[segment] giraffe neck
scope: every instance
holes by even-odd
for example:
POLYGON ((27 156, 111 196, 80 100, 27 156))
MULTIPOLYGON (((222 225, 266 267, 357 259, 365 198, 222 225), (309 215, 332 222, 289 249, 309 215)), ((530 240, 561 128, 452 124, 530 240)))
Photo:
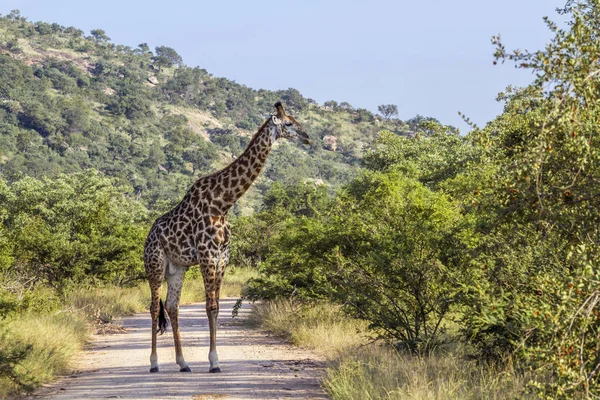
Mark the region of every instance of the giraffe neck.
POLYGON ((222 170, 210 176, 210 182, 207 189, 212 199, 211 213, 225 214, 235 203, 249 188, 253 182, 258 176, 264 165, 274 143, 277 137, 277 126, 269 119, 259 130, 254 136, 243 153, 234 161, 222 170))

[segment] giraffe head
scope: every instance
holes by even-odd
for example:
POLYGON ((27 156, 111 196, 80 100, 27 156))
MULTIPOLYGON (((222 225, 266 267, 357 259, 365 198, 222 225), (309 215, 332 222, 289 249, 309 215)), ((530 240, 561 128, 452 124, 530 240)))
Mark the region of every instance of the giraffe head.
POLYGON ((286 114, 284 110, 281 102, 277 102, 274 106, 277 110, 277 114, 271 117, 273 122, 277 127, 278 134, 277 137, 282 137, 301 142, 305 144, 311 144, 310 138, 299 123, 291 116, 286 114))

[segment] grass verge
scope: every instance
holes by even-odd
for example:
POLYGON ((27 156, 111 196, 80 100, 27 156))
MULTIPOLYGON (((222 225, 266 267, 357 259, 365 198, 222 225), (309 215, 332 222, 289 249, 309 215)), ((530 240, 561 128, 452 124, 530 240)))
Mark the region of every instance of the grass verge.
POLYGON ((149 290, 146 285, 141 284, 131 288, 124 288, 112 286, 97 288, 92 287, 86 288, 77 288, 69 292, 65 299, 65 309, 71 311, 83 313, 93 322, 106 323, 112 322, 114 318, 133 314, 137 312, 145 310, 148 306, 150 299, 149 290))
POLYGON ((323 387, 332 399, 441 399, 527 399, 526 388, 527 380, 510 368, 499 369, 484 366, 453 353, 418 356, 403 354, 382 346, 370 345, 338 357, 326 371, 323 387))
POLYGON ((425 356, 417 356, 400 353, 384 345, 369 342, 366 332, 367 323, 346 317, 338 306, 321 303, 308 305, 285 301, 276 301, 256 304, 248 319, 248 323, 270 331, 290 341, 294 344, 313 349, 329 361, 322 384, 325 391, 332 399, 357 400, 396 399, 520 399, 527 398, 526 387, 528 379, 508 367, 501 369, 485 366, 464 357, 464 351, 458 348, 425 356))
POLYGON ((327 358, 335 358, 339 354, 367 343, 366 328, 366 322, 349 318, 342 313, 340 307, 325 303, 319 303, 308 306, 288 300, 280 300, 271 302, 256 303, 253 308, 247 320, 249 324, 263 328, 290 341, 294 344, 314 350, 327 358))
POLYGON ((80 313, 62 312, 45 315, 33 314, 22 315, 10 321, 4 326, 0 335, 0 372, 0 398, 7 398, 23 391, 29 392, 52 379, 67 370, 73 357, 82 349, 89 334, 89 327, 86 316, 80 313))

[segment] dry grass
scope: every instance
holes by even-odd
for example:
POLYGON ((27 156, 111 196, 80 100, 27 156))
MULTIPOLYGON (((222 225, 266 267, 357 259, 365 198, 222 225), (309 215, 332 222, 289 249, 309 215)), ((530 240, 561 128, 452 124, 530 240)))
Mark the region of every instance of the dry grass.
POLYGON ((224 281, 221 290, 221 297, 239 297, 242 295, 242 291, 249 279, 258 277, 258 271, 254 269, 250 268, 236 267, 238 268, 232 268, 227 270, 225 274, 224 281))
POLYGON ((222 127, 222 122, 213 117, 210 113, 199 110, 193 108, 169 105, 168 110, 169 110, 176 114, 181 114, 186 116, 188 120, 188 127, 206 140, 211 140, 207 132, 206 133, 206 128, 218 128, 222 127))
MULTIPOLYGON (((23 315, 16 319, 4 323, 0 348, 0 354, 10 354, 16 347, 29 346, 30 350, 26 357, 16 364, 15 371, 20 377, 22 382, 34 388, 49 381, 68 370, 72 359, 82 348, 89 334, 89 326, 84 316, 80 313, 60 312, 47 315, 29 314, 23 315)), ((0 398, 9 398, 19 392, 21 388, 3 374, 0 378, 0 398)))
MULTIPOLYGON (((14 370, 18 377, 29 389, 33 389, 69 371, 73 358, 83 347, 90 336, 93 326, 100 323, 108 323, 117 317, 132 314, 145 308, 149 298, 149 291, 142 286, 133 288, 106 287, 100 288, 90 288, 80 287, 69 291, 61 308, 44 312, 38 311, 14 316, 3 323, 1 335, 0 354, 10 354, 20 348, 30 348, 26 357, 17 364, 14 370)), ((0 374, 0 398, 9 398, 25 388, 12 381, 4 374, 0 374)))
POLYGON ((526 389, 527 378, 519 375, 509 367, 500 369, 483 366, 462 356, 464 352, 459 347, 445 353, 419 357, 400 353, 388 347, 367 342, 366 323, 346 317, 337 306, 321 303, 304 305, 288 301, 257 303, 248 319, 249 323, 270 331, 289 340, 294 344, 313 349, 330 361, 322 385, 331 398, 348 400, 395 399, 527 399, 526 389))
POLYGON ((415 399, 520 399, 527 398, 526 391, 527 379, 509 368, 497 369, 480 365, 473 361, 468 361, 455 354, 431 355, 422 357, 400 354, 386 347, 371 345, 339 357, 327 370, 323 386, 332 399, 415 399))
POLYGON ((131 288, 124 288, 113 286, 98 288, 76 288, 69 293, 65 300, 66 309, 74 310, 85 313, 94 321, 107 323, 118 317, 129 315, 145 310, 150 300, 149 290, 146 285, 141 285, 131 288))
POLYGON ((320 303, 309 305, 297 303, 288 300, 260 303, 255 304, 247 323, 270 331, 289 340, 294 344, 312 349, 324 356, 331 359, 335 358, 339 354, 367 343, 365 322, 349 318, 342 313, 340 307, 326 303, 320 303))

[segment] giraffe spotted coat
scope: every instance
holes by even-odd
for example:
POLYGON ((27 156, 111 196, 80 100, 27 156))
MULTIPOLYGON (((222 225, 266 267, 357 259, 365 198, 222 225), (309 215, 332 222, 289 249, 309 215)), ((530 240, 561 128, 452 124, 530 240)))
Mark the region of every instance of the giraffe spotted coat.
POLYGON ((193 265, 199 265, 203 277, 206 295, 206 310, 209 320, 210 340, 209 359, 211 372, 220 372, 216 348, 216 320, 219 308, 219 292, 229 256, 230 230, 226 217, 228 211, 248 189, 261 171, 273 144, 280 136, 310 144, 309 138, 295 118, 285 114, 281 103, 276 103, 277 114, 270 117, 259 129, 242 155, 224 169, 208 176, 199 178, 192 186, 178 205, 155 221, 146 240, 144 252, 145 267, 151 290, 152 344, 150 372, 158 372, 158 362, 156 352, 156 335, 159 330, 158 321, 163 311, 160 293, 162 283, 166 278, 168 290, 165 308, 171 322, 176 350, 176 361, 184 373, 190 369, 183 357, 178 322, 178 308, 185 272, 193 265))

